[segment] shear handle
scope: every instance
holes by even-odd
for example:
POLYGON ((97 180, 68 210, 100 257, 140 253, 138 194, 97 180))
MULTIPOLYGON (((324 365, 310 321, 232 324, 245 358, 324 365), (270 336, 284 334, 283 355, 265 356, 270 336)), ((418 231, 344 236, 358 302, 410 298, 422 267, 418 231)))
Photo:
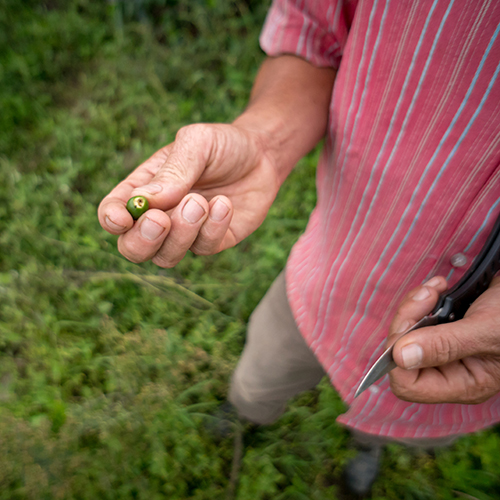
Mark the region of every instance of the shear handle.
POLYGON ((441 298, 439 302, 431 314, 435 314, 440 308, 442 309, 437 316, 437 320, 438 324, 445 323, 462 319, 472 303, 488 288, 494 276, 500 269, 500 216, 499 216, 491 233, 481 252, 476 258, 468 271, 460 281, 445 294, 441 298))

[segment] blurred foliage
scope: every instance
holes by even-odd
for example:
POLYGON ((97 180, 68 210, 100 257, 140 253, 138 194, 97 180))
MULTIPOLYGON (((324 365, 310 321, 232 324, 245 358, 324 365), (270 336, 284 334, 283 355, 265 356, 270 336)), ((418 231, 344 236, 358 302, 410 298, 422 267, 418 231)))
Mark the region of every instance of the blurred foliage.
MULTIPOLYGON (((303 230, 315 202, 314 173, 318 150, 306 157, 285 184, 265 223, 256 233, 235 248, 213 257, 189 256, 173 270, 160 270, 151 264, 133 265, 118 255, 115 238, 100 229, 95 212, 101 198, 136 165, 173 138, 179 127, 197 121, 230 121, 244 108, 255 73, 263 56, 258 47, 258 36, 269 2, 252 0, 119 0, 104 2, 85 0, 0 0, 0 499, 225 499, 232 458, 232 439, 216 443, 206 429, 212 411, 225 398, 229 378, 242 348, 247 317, 285 263, 289 249, 303 230)), ((277 424, 248 434, 237 499, 341 499, 340 474, 349 456, 346 433, 334 420, 345 408, 326 380, 316 389, 297 397, 277 424)), ((464 439, 435 457, 393 445, 388 449, 373 499, 500 498, 500 433, 494 429, 464 439)))

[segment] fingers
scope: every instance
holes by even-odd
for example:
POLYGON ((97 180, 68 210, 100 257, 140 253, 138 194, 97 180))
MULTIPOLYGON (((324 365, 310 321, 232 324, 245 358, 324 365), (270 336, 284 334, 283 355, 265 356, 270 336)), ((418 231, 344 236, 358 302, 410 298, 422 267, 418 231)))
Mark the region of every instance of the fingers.
POLYGON ((167 238, 152 260, 158 266, 167 268, 174 267, 184 256, 189 249, 196 253, 206 255, 215 253, 220 250, 227 233, 232 214, 232 206, 229 200, 222 196, 214 198, 209 204, 203 196, 192 193, 183 199, 170 215, 171 221, 171 228, 167 238))
MULTIPOLYGON (((404 400, 423 403, 454 403, 473 404, 485 401, 500 390, 500 323, 498 317, 500 301, 500 281, 495 279, 488 290, 479 297, 469 309, 464 319, 450 323, 418 329, 400 338, 394 345, 393 356, 398 367, 390 372, 391 388, 395 395, 404 400)), ((437 298, 436 292, 442 289, 442 283, 432 281, 410 292, 401 305, 391 328, 393 338, 397 338, 396 332, 407 321, 413 322, 418 319, 417 312, 427 314, 432 308, 437 298), (422 288, 429 288, 429 296, 422 292, 422 288)))
POLYGON ((98 216, 101 226, 107 231, 112 234, 118 235, 123 234, 131 229, 134 224, 134 220, 126 208, 127 201, 132 197, 132 192, 136 187, 149 183, 154 177, 158 171, 165 163, 168 158, 171 147, 171 144, 158 151, 145 162, 138 167, 124 180, 115 187, 101 202, 98 209, 98 216))
MULTIPOLYGON (((457 354, 459 350, 459 343, 455 333, 450 333, 450 325, 443 325, 418 329, 404 336, 398 340, 398 336, 427 314, 431 312, 438 300, 439 294, 446 290, 446 280, 442 277, 434 277, 423 285, 412 290, 403 301, 398 309, 394 320, 390 328, 388 343, 397 341, 394 346, 393 357, 397 365, 407 370, 419 368, 439 366, 457 359, 457 354)), ((456 332, 458 321, 451 327, 451 332, 456 332)))
POLYGON ((113 234, 120 235, 119 249, 130 261, 141 262, 151 258, 158 266, 171 267, 178 263, 189 249, 197 254, 208 255, 233 246, 255 229, 264 217, 277 189, 276 173, 273 165, 263 159, 259 143, 235 127, 228 125, 195 124, 182 128, 177 134, 175 142, 159 151, 132 173, 105 198, 99 208, 99 220, 104 229, 113 234), (150 210, 146 212, 144 226, 141 217, 136 224, 126 210, 126 203, 131 197, 141 195, 148 199, 150 210), (161 226, 156 235, 146 242, 143 233, 149 234, 147 229, 156 227, 149 222, 161 226), (159 220, 155 210, 163 212, 169 219, 159 220), (227 194, 235 204, 237 217, 233 220, 235 210, 229 198, 221 194, 227 194), (141 236, 134 241, 135 234, 141 236))
POLYGON ((233 215, 233 208, 229 199, 223 196, 220 196, 213 199, 209 204, 209 216, 201 228, 196 239, 190 249, 196 254, 201 255, 209 255, 214 254, 226 248, 236 245, 236 240, 229 230, 229 226, 233 215))
POLYGON ((126 201, 125 203, 119 198, 107 196, 109 197, 104 198, 99 207, 98 212, 98 216, 101 227, 111 234, 118 235, 122 234, 128 231, 132 228, 134 221, 131 215, 126 208, 126 201))
MULTIPOLYGON (((489 289, 473 304, 464 318, 454 322, 418 329, 400 338, 394 345, 393 356, 397 365, 408 370, 412 369, 442 366, 469 356, 482 355, 500 355, 500 325, 498 319, 498 307, 500 290, 495 279, 489 289)), ((419 308, 414 299, 403 303, 399 310, 410 312, 419 308)), ((399 316, 399 321, 405 321, 399 316)))
POLYGON ((205 124, 196 124, 181 128, 177 133, 175 142, 172 144, 165 161, 146 182, 136 185, 130 196, 136 196, 141 195, 147 198, 151 207, 167 210, 174 208, 191 189, 210 163, 210 158, 216 139, 214 128, 205 124))
POLYGON ((394 318, 389 330, 388 345, 391 345, 398 337, 402 333, 412 326, 426 315, 430 313, 437 303, 440 294, 447 289, 447 284, 445 278, 437 276, 409 292, 399 307, 394 318))
POLYGON ((185 197, 177 207, 168 215, 159 209, 151 209, 141 216, 131 229, 118 238, 118 250, 129 260, 136 263, 152 260, 158 266, 168 268, 175 266, 189 250, 201 255, 209 255, 217 252, 236 243, 228 229, 233 213, 233 208, 229 199, 223 196, 215 197, 209 204, 203 196, 195 193, 191 193, 185 197))
POLYGON ((451 323, 418 329, 401 338, 394 346, 393 357, 398 366, 407 369, 441 366, 468 356, 482 353, 484 340, 481 335, 476 333, 477 327, 467 319, 451 323))
POLYGON ((118 249, 123 256, 135 263, 144 262, 151 259, 158 252, 170 231, 171 223, 169 216, 164 211, 153 209, 148 211, 140 217, 130 230, 123 234, 118 239, 118 249))
POLYGON ((389 342, 398 340, 394 345, 393 356, 396 363, 402 368, 411 369, 440 366, 469 356, 485 354, 500 354, 500 323, 498 317, 498 312, 500 304, 500 278, 495 278, 487 291, 482 294, 469 309, 464 319, 450 323, 418 329, 397 340, 397 336, 425 315, 431 311, 437 301, 438 294, 443 292, 446 287, 446 281, 441 277, 436 277, 423 285, 411 291, 400 306, 390 329, 389 342))
POLYGON ((175 208, 191 189, 209 164, 211 154, 214 149, 217 135, 213 127, 203 124, 196 124, 181 128, 177 134, 175 142, 163 148, 142 164, 123 181, 115 187, 101 203, 98 210, 99 221, 104 229, 113 234, 123 234, 133 226, 133 220, 125 208, 127 202, 131 197, 141 195, 147 197, 150 208, 156 208, 166 211, 175 208))
POLYGON ((485 359, 478 357, 471 357, 463 360, 455 361, 441 367, 407 371, 399 368, 394 369, 391 373, 391 390, 399 398, 406 401, 431 404, 440 403, 477 404, 484 402, 500 391, 500 359, 485 359))

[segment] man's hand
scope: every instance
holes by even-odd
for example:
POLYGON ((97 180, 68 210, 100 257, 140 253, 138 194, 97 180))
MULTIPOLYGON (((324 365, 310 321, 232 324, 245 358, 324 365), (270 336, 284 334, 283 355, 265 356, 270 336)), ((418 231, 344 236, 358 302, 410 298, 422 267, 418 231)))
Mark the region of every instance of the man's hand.
POLYGON ((253 87, 249 107, 231 124, 198 124, 185 127, 180 130, 174 142, 159 151, 134 171, 101 202, 98 213, 101 226, 110 233, 119 235, 118 248, 125 257, 134 262, 152 261, 162 267, 173 267, 182 259, 188 249, 203 255, 213 254, 235 245, 256 229, 263 221, 282 183, 299 159, 312 149, 325 134, 332 89, 336 73, 334 69, 316 67, 302 59, 291 55, 284 55, 266 59, 260 69, 253 87), (150 209, 135 223, 125 207, 129 197, 143 195, 149 200, 150 209))
POLYGON ((179 131, 175 141, 156 153, 113 189, 101 203, 98 212, 100 222, 103 228, 111 233, 120 235, 118 242, 119 251, 128 259, 134 262, 152 261, 161 267, 173 267, 181 260, 189 249, 198 254, 204 255, 213 254, 233 246, 250 234, 261 224, 279 189, 278 173, 271 159, 266 153, 265 138, 257 133, 234 125, 222 125, 198 124, 185 127, 179 131), (125 207, 128 199, 137 195, 143 195, 149 200, 150 209, 135 223, 125 207))
MULTIPOLYGON (((390 373, 391 387, 396 396, 407 401, 423 403, 450 403, 477 404, 485 401, 500 391, 500 277, 496 277, 488 289, 471 306, 463 319, 452 323, 422 328, 408 334, 396 342, 393 353, 394 359, 398 366, 390 373)), ((435 277, 423 285, 411 291, 401 304, 390 328, 389 345, 403 332, 432 310, 437 302, 439 294, 445 291, 447 287, 446 280, 441 277, 435 277)))

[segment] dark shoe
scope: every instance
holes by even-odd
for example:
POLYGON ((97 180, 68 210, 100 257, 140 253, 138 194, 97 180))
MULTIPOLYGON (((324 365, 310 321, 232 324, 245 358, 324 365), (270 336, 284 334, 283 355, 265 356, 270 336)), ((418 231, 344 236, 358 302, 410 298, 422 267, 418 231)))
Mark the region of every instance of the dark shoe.
POLYGON ((235 408, 228 400, 220 405, 207 423, 206 428, 215 439, 219 441, 233 436, 236 429, 240 423, 240 421, 235 408))
POLYGON ((245 433, 251 433, 262 426, 246 419, 239 417, 236 408, 228 401, 226 401, 220 405, 214 413, 210 415, 210 418, 206 424, 205 427, 215 438, 221 440, 227 438, 232 437, 237 428, 242 428, 245 433))
POLYGON ((236 496, 239 479, 239 474, 244 453, 244 434, 259 427, 258 425, 243 419, 239 418, 235 408, 228 400, 218 407, 216 411, 211 417, 206 426, 207 429, 216 441, 221 441, 224 439, 232 438, 234 442, 234 448, 230 476, 226 492, 226 500, 234 500, 236 496))
POLYGON ((382 450, 382 446, 374 446, 372 447, 362 447, 358 453, 347 465, 344 471, 344 479, 346 487, 350 492, 359 496, 367 495, 371 490, 371 488, 379 473, 382 450))

